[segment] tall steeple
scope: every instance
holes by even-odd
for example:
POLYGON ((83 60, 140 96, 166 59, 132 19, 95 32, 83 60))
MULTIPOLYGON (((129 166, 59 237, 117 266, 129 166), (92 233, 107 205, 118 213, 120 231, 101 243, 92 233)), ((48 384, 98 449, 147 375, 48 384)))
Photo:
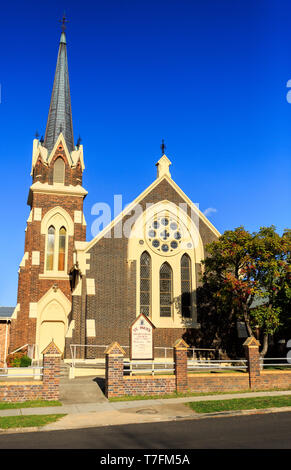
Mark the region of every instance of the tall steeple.
POLYGON ((63 133, 68 149, 71 153, 74 149, 74 143, 70 91, 68 69, 67 52, 65 28, 63 19, 63 30, 61 34, 56 68, 53 87, 47 123, 44 142, 44 147, 48 148, 48 156, 53 148, 60 133, 63 133))

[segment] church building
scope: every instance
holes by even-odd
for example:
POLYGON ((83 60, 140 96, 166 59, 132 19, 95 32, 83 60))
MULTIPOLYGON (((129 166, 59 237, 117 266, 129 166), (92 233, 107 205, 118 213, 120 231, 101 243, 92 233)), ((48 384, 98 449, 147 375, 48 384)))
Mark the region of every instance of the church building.
POLYGON ((86 241, 86 224, 83 212, 83 205, 87 192, 83 185, 84 158, 82 144, 74 142, 67 55, 66 35, 64 30, 61 35, 52 93, 44 139, 34 139, 33 144, 31 173, 32 183, 29 189, 28 204, 31 210, 27 222, 25 237, 24 255, 19 267, 17 304, 11 317, 10 352, 27 344, 33 346, 34 358, 39 358, 44 349, 53 338, 65 358, 70 358, 70 345, 78 345, 77 354, 80 359, 93 358, 105 350, 94 346, 104 346, 116 341, 125 346, 129 345, 129 328, 136 317, 142 313, 149 317, 154 326, 154 343, 156 347, 169 347, 188 330, 200 328, 197 314, 196 291, 206 244, 216 240, 220 234, 200 210, 184 193, 171 177, 170 168, 171 162, 165 154, 163 145, 161 158, 156 164, 156 176, 153 182, 91 241, 86 241))

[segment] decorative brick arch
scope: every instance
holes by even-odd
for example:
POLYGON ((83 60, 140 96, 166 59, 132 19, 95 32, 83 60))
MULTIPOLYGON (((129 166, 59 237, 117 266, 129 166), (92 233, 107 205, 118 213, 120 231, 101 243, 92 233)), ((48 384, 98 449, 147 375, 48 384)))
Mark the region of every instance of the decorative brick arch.
POLYGON ((74 234, 74 224, 72 219, 68 212, 60 206, 56 206, 48 211, 44 216, 41 223, 41 233, 46 235, 48 227, 53 224, 53 222, 54 218, 58 217, 63 219, 63 221, 62 225, 64 225, 67 230, 69 236, 73 236, 74 234))
POLYGON ((195 290, 198 283, 197 275, 195 265, 200 264, 204 257, 204 249, 202 240, 197 226, 182 208, 171 202, 164 200, 152 205, 140 214, 133 226, 128 241, 128 248, 127 252, 129 265, 134 261, 136 262, 136 315, 140 315, 140 259, 143 252, 147 251, 151 257, 152 281, 152 286, 151 290, 152 294, 152 315, 151 319, 157 328, 183 328, 186 320, 181 318, 181 280, 180 269, 181 258, 185 253, 189 256, 191 264, 191 274, 192 272, 191 284, 193 289, 192 302, 192 320, 187 321, 190 327, 197 322, 196 295, 195 290), (167 213, 174 218, 179 219, 187 231, 191 241, 191 248, 184 246, 176 252, 174 251, 166 255, 158 252, 151 248, 145 237, 145 228, 150 220, 159 213, 167 213), (173 287, 174 309, 173 318, 160 318, 159 313, 159 276, 160 268, 165 261, 169 264, 173 272, 173 287))
MULTIPOLYGON (((51 288, 39 301, 37 305, 37 313, 36 336, 36 344, 39 346, 37 351, 40 355, 42 343, 43 344, 47 343, 53 339, 50 337, 45 338, 41 339, 42 331, 41 332, 42 326, 45 322, 49 322, 57 324, 63 323, 63 347, 65 344, 65 337, 68 327, 68 317, 71 311, 71 303, 61 290, 57 288, 51 288)), ((54 340, 58 341, 56 337, 54 340)))

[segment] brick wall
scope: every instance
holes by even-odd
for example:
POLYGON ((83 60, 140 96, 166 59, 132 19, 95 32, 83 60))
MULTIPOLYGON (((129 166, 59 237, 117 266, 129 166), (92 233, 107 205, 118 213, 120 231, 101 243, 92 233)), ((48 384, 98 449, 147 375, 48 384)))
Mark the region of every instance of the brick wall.
POLYGON ((161 395, 168 394, 172 393, 176 391, 176 384, 174 376, 125 376, 123 381, 124 383, 123 394, 132 396, 137 395, 161 395))
POLYGON ((187 344, 179 338, 174 345, 175 371, 175 375, 135 376, 124 376, 123 364, 125 352, 121 346, 116 342, 112 343, 105 351, 106 358, 105 389, 105 394, 108 398, 117 397, 121 397, 125 395, 162 395, 172 393, 177 390, 179 392, 187 391, 187 344))
MULTIPOLYGON (((95 295, 87 295, 86 306, 86 319, 95 319, 98 329, 96 333, 95 344, 109 344, 118 338, 121 345, 129 345, 129 327, 136 317, 136 262, 128 263, 128 237, 114 238, 114 234, 111 230, 111 237, 105 237, 101 239, 89 249, 90 257, 90 267, 86 272, 86 277, 95 279, 96 291, 95 295)), ((165 199, 178 205, 185 202, 173 187, 166 180, 162 180, 140 203, 144 211, 149 203, 154 204, 165 199)), ((157 328, 154 332, 156 346, 171 346, 178 337, 182 337, 186 332, 185 328, 157 328)), ((217 238, 204 222, 200 219, 199 226, 200 234, 204 246, 217 238)), ((117 233, 123 233, 119 224, 124 224, 133 214, 129 213, 116 226, 117 233)), ((103 352, 88 348, 87 357, 92 359, 96 353, 101 357, 103 352)), ((191 216, 191 208, 187 205, 187 214, 191 216)))
POLYGON ((248 338, 245 345, 248 367, 247 372, 219 373, 187 373, 187 351, 188 345, 181 339, 177 340, 174 346, 174 375, 153 376, 147 375, 136 375, 132 376, 124 375, 123 368, 123 361, 125 353, 117 342, 112 345, 106 350, 106 366, 105 393, 108 398, 119 397, 126 395, 162 395, 175 392, 180 393, 193 392, 202 393, 240 391, 251 389, 256 390, 269 390, 278 388, 291 389, 291 371, 261 371, 258 351, 259 343, 253 338, 248 338))
MULTIPOLYGON (((52 209, 57 206, 62 207, 70 216, 74 224, 74 236, 68 236, 67 245, 68 255, 66 275, 68 274, 73 265, 73 257, 74 241, 86 241, 86 226, 81 223, 74 223, 74 212, 79 211, 83 214, 83 205, 84 195, 78 196, 69 194, 52 194, 48 195, 31 191, 29 197, 29 202, 32 212, 32 217, 27 222, 24 248, 24 252, 28 253, 28 257, 24 265, 19 269, 17 302, 20 306, 19 310, 17 314, 17 319, 13 319, 11 325, 10 351, 27 344, 35 344, 36 340, 36 318, 29 318, 29 306, 30 302, 38 302, 51 287, 55 284, 71 302, 71 291, 69 279, 43 279, 38 276, 44 273, 45 261, 45 251, 46 235, 41 233, 41 220, 34 219, 34 209, 37 208, 41 209, 41 219, 52 209), (40 252, 39 265, 32 264, 32 251, 40 252)), ((61 144, 55 153, 49 165, 44 164, 40 156, 35 166, 33 174, 33 183, 37 182, 53 184, 53 168, 55 160, 60 157, 65 161, 65 186, 72 185, 74 186, 82 184, 82 171, 80 161, 73 169, 66 158, 65 152, 61 144)))
POLYGON ((52 341, 43 353, 43 380, 38 380, 24 379, 20 381, 14 381, 12 379, 0 382, 0 402, 21 402, 29 400, 59 400, 60 361, 61 353, 52 341))
POLYGON ((192 392, 216 392, 221 391, 221 392, 245 390, 249 389, 249 378, 248 373, 238 373, 220 374, 206 373, 204 374, 188 374, 188 390, 192 392))

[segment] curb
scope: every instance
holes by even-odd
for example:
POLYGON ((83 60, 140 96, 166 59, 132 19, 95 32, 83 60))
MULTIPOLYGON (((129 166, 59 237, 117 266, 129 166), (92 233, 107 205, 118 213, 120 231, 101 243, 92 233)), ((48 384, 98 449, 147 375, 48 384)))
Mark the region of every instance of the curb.
MULTIPOLYGON (((228 411, 224 411, 212 413, 205 413, 172 417, 162 417, 154 416, 151 422, 148 419, 143 422, 139 422, 138 424, 146 424, 162 422, 197 420, 225 417, 235 417, 242 416, 259 415, 276 413, 287 412, 291 413, 291 407, 272 407, 274 408, 228 411)), ((36 427, 15 428, 7 429, 0 429, 0 435, 11 434, 35 432, 51 432, 68 430, 87 429, 93 427, 100 427, 121 426, 133 424, 132 421, 128 423, 120 423, 116 424, 112 423, 108 424, 92 424, 80 427, 60 427, 56 429, 46 429, 50 424, 44 426, 36 427)))

